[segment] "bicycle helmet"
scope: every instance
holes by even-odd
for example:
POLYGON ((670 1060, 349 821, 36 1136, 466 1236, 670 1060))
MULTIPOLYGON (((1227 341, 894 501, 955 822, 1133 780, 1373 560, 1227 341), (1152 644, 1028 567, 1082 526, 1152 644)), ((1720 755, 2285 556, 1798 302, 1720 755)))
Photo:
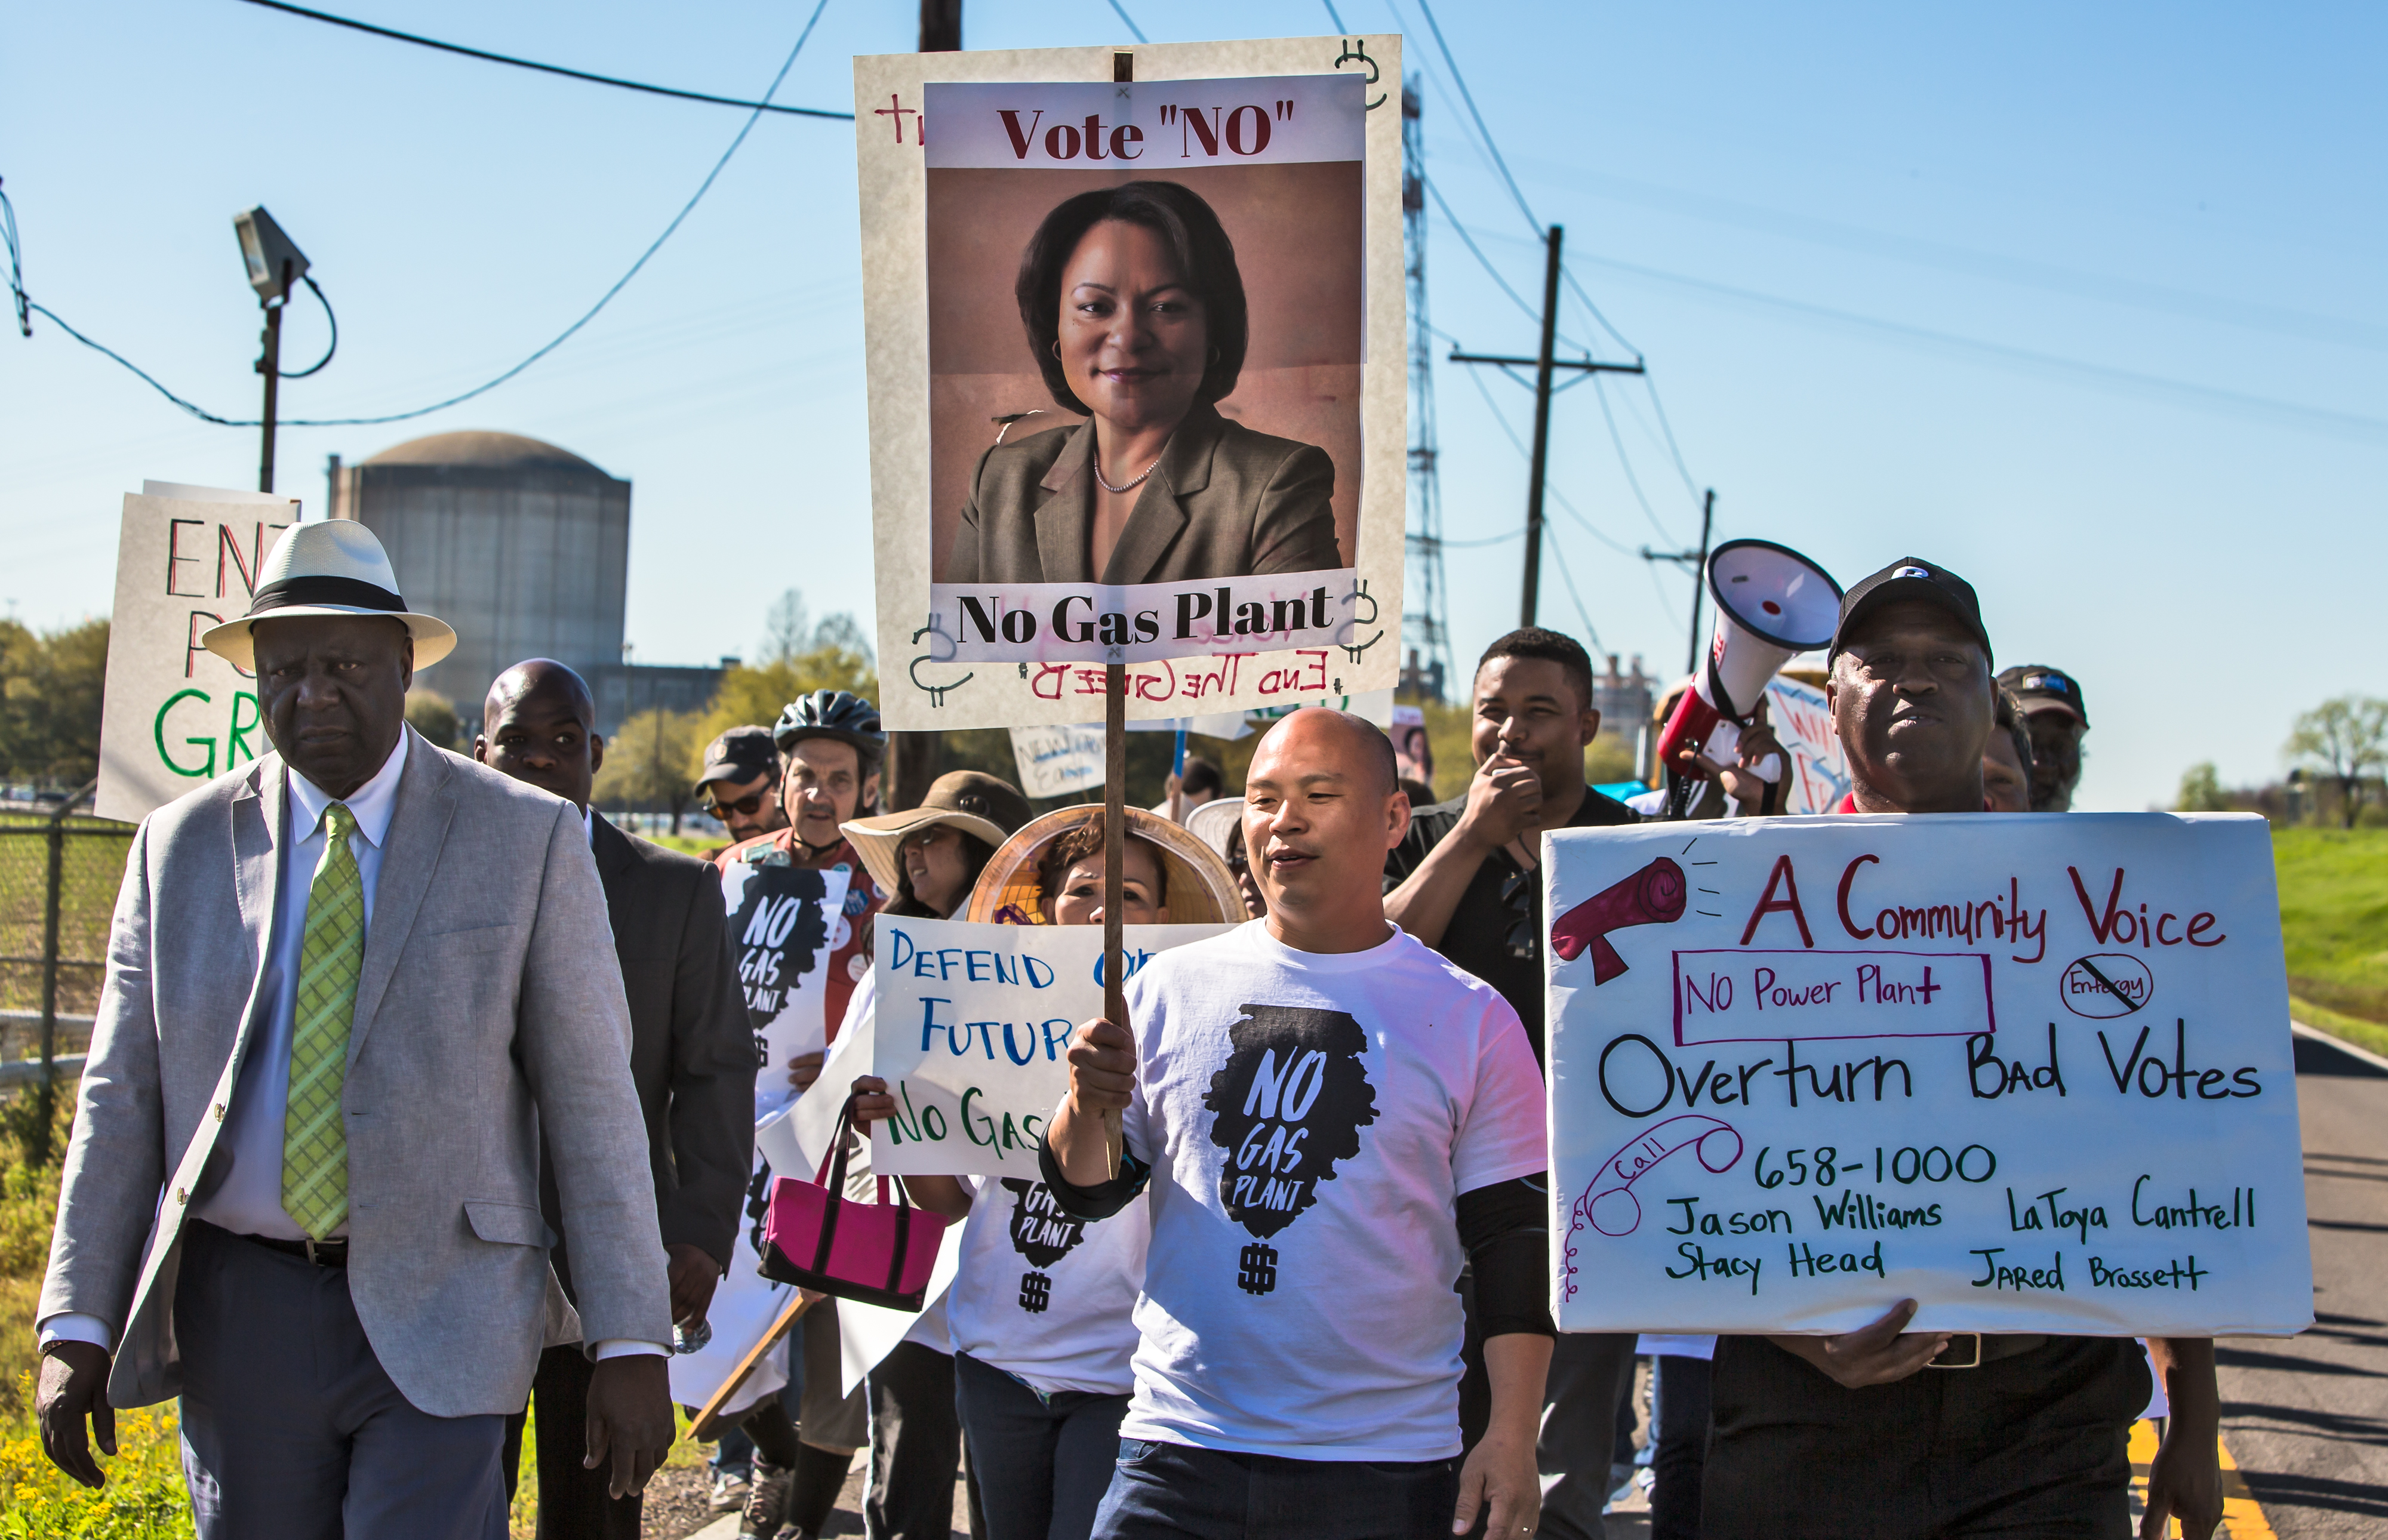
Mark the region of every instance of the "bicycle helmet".
POLYGON ((819 689, 785 706, 775 726, 772 739, 783 755, 798 742, 810 738, 827 738, 852 745, 866 763, 876 763, 884 753, 885 738, 875 705, 847 690, 819 689))

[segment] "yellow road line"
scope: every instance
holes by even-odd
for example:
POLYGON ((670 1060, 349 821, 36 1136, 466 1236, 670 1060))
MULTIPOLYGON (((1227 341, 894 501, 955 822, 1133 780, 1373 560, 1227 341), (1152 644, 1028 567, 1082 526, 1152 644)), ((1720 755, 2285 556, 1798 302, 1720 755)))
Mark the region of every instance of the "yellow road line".
MULTIPOLYGON (((2276 1534, 2245 1483, 2226 1443, 2217 1436, 2217 1452, 2224 1499, 2224 1518, 2220 1533, 2230 1540, 2276 1540, 2276 1534)), ((2154 1424, 2144 1419, 2133 1424, 2129 1442, 2134 1514, 2143 1512, 2150 1468, 2159 1446, 2154 1424)), ((2178 1519, 2168 1526, 2168 1534, 2177 1537, 2182 1534, 2178 1519)))

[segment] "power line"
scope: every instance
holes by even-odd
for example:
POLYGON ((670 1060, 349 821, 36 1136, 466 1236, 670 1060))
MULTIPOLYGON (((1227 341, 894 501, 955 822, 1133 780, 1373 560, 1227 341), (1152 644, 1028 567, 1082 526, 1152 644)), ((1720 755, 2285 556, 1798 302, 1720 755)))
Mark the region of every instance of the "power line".
MULTIPOLYGON (((1544 235, 1543 227, 1523 195, 1473 100, 1472 95, 1431 10, 1430 0, 1417 0, 1434 39, 1493 165, 1538 238, 1544 235)), ((1574 274, 1562 262, 1561 276, 1597 323, 1644 366, 1644 385, 1662 423, 1671 457, 1687 487, 1698 494, 1666 420, 1655 380, 1648 375, 1645 355, 1611 323, 1574 274)), ((1438 189, 1429 184, 1437 203, 1472 253, 1508 297, 1531 317, 1539 318, 1492 266, 1466 227, 1459 221, 1438 189)), ((1628 479, 1641 499, 1641 491, 1625 449, 1611 422, 1611 435, 1628 479)), ((1591 349, 1570 339, 1570 344, 1588 356, 1591 349)), ((1645 513, 1650 511, 1646 498, 1642 499, 1645 513)), ((1604 396, 1604 413, 1608 409, 1604 396)))
POLYGON ((1562 278, 1598 324, 1621 347, 1635 356, 1637 360, 1643 358, 1641 350, 1626 338, 1608 320, 1570 271, 1562 264, 1562 278))
POLYGON ((1781 311, 1827 328, 1856 331, 1887 340, 1943 353, 1969 354, 2024 372, 2074 379, 2081 383, 2240 416, 2293 425, 2305 425, 2370 442, 2388 440, 2388 420, 2148 374, 1921 327, 1608 259, 1591 257, 1584 260, 1620 272, 1714 296, 1743 307, 1781 311))
MULTIPOLYGON (((1541 323, 1541 313, 1518 294, 1484 253, 1467 226, 1459 221, 1436 183, 1422 176, 1421 180, 1452 229, 1458 234, 1470 252, 1500 288, 1536 326, 1541 323)), ((1588 357, 1591 350, 1585 345, 1562 331, 1556 334, 1558 340, 1588 357)), ((1459 342, 1446 334, 1437 333, 1457 347, 1459 342)))
POLYGON ((1110 0, 1111 7, 1127 27, 1137 42, 1140 44, 1146 44, 1150 41, 1129 14, 1120 0, 1110 0))
POLYGON ((1579 616, 1591 641, 1593 652, 1605 652, 1606 649, 1573 581, 1560 544, 1554 538, 1548 544, 1568 591, 1578 611, 1579 616))
POLYGON ((1672 461, 1687 491, 1696 499, 1702 495, 1702 490, 1690 473, 1678 446, 1654 380, 1645 368, 1643 382, 1658 422, 1672 461))
POLYGON ((741 100, 601 75, 474 48, 406 32, 275 0, 244 0, 248 4, 373 35, 478 59, 667 97, 804 117, 851 121, 854 114, 823 109, 781 106, 741 100))
POLYGON ((1339 34, 1346 32, 1346 29, 1331 0, 1321 0, 1339 34))
MULTIPOLYGON (((422 408, 382 415, 328 419, 279 419, 281 427, 375 425, 419 418, 478 397, 514 378, 562 345, 599 314, 662 247, 703 198, 746 138, 802 51, 829 1, 819 0, 813 14, 761 100, 692 196, 666 228, 611 287, 582 315, 545 345, 505 372, 480 385, 422 408)), ((18 249, 12 208, 6 222, 12 265, 11 284, 21 309, 42 313, 75 339, 121 364, 188 414, 209 423, 238 427, 261 426, 261 419, 235 420, 210 413, 180 396, 118 352, 88 337, 49 309, 27 298, 14 267, 18 249)), ((6 205, 6 193, 0 193, 0 205, 6 205)))
POLYGON ((1543 234, 1543 224, 1535 215, 1507 167, 1476 104, 1435 18, 1429 0, 1418 0, 1418 4, 1463 100, 1502 179, 1538 238, 1543 234))
MULTIPOLYGON (((1637 553, 1615 540, 1591 523, 1559 488, 1546 484, 1546 492, 1588 534, 1620 555, 1631 556, 1637 553)), ((1531 452, 1492 398, 1481 374, 1471 372, 1468 376, 1483 398, 1496 423, 1521 456, 1531 461, 1531 452)), ((1480 542, 1444 542, 1448 546, 1498 543, 1491 540, 1480 542)), ((1513 535, 1498 537, 1505 540, 1525 532, 1521 529, 1513 535)))
POLYGON ((1608 433, 1619 457, 1620 467, 1635 498, 1652 526, 1663 539, 1670 541, 1674 538, 1660 521, 1640 484, 1618 428, 1612 410, 1606 397, 1603 382, 1595 374, 1592 381, 1608 433))

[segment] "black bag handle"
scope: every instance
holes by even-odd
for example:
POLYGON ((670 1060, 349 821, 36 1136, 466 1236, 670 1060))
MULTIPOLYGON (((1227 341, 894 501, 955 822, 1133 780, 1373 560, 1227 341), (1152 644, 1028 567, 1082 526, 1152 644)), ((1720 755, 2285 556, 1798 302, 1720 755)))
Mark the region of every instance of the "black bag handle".
MULTIPOLYGON (((843 1105, 830 1151, 826 1151, 816 1175, 816 1184, 824 1187, 826 1197, 822 1222, 811 1271, 826 1274, 838 1220, 844 1203, 843 1193, 849 1164, 848 1139, 854 1132, 856 1094, 850 1093, 843 1105)), ((886 1286, 890 1293, 899 1292, 904 1263, 908 1252, 912 1202, 900 1176, 894 1179, 901 1201, 896 1205, 896 1228, 886 1286)), ((878 1177, 877 1183, 883 1206, 889 1177, 878 1177)))

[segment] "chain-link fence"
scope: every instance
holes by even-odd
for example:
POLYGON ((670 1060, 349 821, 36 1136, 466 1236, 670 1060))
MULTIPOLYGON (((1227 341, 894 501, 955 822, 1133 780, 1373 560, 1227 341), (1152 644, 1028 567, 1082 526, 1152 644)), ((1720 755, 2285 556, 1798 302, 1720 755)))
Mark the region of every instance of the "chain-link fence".
POLYGON ((109 925, 134 825, 59 812, 0 812, 0 1084, 32 1084, 47 1092, 40 1068, 46 1032, 61 1082, 71 1079, 87 1047, 103 978, 109 925))

